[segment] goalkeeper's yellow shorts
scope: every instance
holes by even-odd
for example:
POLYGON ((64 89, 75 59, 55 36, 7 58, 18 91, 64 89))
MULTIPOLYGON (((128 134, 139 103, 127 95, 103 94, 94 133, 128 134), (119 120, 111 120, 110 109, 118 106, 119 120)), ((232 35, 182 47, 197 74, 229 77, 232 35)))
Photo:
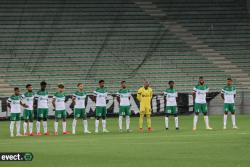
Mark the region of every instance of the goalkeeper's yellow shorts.
POLYGON ((140 114, 152 115, 151 114, 151 106, 147 106, 141 105, 140 108, 140 114))

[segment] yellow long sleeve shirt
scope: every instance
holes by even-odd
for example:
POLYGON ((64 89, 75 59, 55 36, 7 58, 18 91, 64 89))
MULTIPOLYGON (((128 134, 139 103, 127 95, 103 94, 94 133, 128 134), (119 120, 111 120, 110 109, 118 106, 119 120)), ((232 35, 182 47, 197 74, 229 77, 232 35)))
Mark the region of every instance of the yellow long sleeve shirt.
POLYGON ((139 99, 140 105, 147 106, 151 106, 151 100, 153 95, 153 91, 152 88, 148 87, 146 90, 144 87, 142 87, 138 90, 137 95, 137 96, 138 101, 139 99))

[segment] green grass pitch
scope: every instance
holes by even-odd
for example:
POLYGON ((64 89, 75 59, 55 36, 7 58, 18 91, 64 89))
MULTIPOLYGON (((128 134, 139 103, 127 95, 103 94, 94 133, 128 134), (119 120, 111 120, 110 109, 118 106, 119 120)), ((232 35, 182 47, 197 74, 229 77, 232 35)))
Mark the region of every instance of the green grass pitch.
MULTIPOLYGON (((33 162, 0 162, 1 167, 29 166, 40 167, 52 167, 57 166, 64 167, 75 167, 79 166, 92 167, 156 167, 160 166, 179 167, 209 167, 213 166, 226 167, 247 167, 250 163, 250 116, 245 115, 237 116, 239 130, 231 130, 231 118, 228 116, 228 130, 222 130, 222 116, 210 116, 210 123, 214 130, 210 131, 205 130, 203 117, 199 116, 198 129, 196 132, 191 131, 193 116, 180 116, 180 131, 174 130, 174 121, 172 117, 170 121, 170 129, 166 132, 164 122, 164 117, 153 117, 152 121, 154 133, 139 133, 137 130, 138 118, 132 118, 131 123, 133 133, 120 133, 118 130, 118 118, 109 118, 107 121, 107 126, 111 133, 105 134, 102 133, 85 135, 81 134, 82 122, 78 120, 78 134, 64 136, 60 134, 59 136, 53 136, 53 122, 51 119, 48 126, 52 136, 16 137, 10 139, 8 128, 9 122, 0 122, 0 152, 32 152, 34 156, 33 162)), ((94 119, 89 119, 89 128, 93 133, 94 125, 94 119)), ((71 130, 72 119, 67 119, 67 129, 71 130)))

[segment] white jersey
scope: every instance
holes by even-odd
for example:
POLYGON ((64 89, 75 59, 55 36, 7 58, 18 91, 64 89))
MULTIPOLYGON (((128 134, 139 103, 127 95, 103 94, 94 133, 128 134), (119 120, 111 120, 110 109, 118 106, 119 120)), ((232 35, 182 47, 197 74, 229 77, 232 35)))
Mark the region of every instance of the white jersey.
POLYGON ((94 91, 94 95, 96 96, 96 106, 105 107, 106 107, 107 104, 106 103, 107 98, 108 94, 106 88, 98 88, 94 91))
POLYGON ((85 108, 85 100, 87 95, 86 92, 82 92, 78 91, 74 93, 73 96, 75 99, 75 104, 74 108, 78 109, 82 109, 85 108))
POLYGON ((49 105, 48 103, 49 101, 48 92, 46 91, 38 91, 35 96, 37 98, 38 102, 37 101, 38 105, 38 108, 41 109, 48 109, 49 105))
POLYGON ((171 88, 165 90, 167 91, 164 92, 164 96, 166 96, 167 101, 166 106, 177 106, 177 102, 176 99, 178 96, 178 94, 175 89, 169 89, 171 88))
POLYGON ((65 102, 65 97, 64 93, 58 92, 56 92, 53 97, 54 100, 55 98, 55 110, 58 110, 56 111, 61 110, 65 110, 66 109, 65 102))
POLYGON ((34 99, 35 97, 35 93, 31 92, 27 92, 25 93, 21 96, 22 98, 22 102, 27 105, 29 106, 25 109, 29 110, 33 110, 34 99))
POLYGON ((229 104, 235 103, 235 100, 236 90, 234 86, 226 86, 222 89, 221 94, 225 95, 224 96, 224 103, 231 103, 229 104))
POLYGON ((9 103, 11 108, 10 111, 12 113, 21 113, 21 103, 20 105, 21 101, 21 96, 12 95, 12 96, 8 98, 7 103, 9 103))
POLYGON ((117 92, 117 96, 121 97, 120 98, 120 106, 130 106, 130 100, 131 94, 129 90, 127 89, 121 89, 117 92))
POLYGON ((206 96, 209 91, 209 89, 207 85, 196 85, 193 90, 193 92, 194 92, 196 96, 195 97, 195 103, 203 104, 207 103, 206 100, 206 96))

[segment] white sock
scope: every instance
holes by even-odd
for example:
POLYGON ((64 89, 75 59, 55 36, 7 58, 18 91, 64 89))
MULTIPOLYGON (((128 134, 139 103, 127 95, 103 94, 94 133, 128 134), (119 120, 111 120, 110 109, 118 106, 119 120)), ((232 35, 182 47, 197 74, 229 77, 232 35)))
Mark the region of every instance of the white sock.
POLYGON ((77 119, 73 119, 72 126, 72 132, 75 133, 76 129, 77 119))
POLYGON ((24 134, 28 133, 27 132, 27 126, 28 126, 27 122, 24 122, 23 125, 24 134))
POLYGON ((205 123, 206 127, 209 127, 209 121, 208 116, 204 116, 205 123))
POLYGON ((224 127, 226 127, 227 121, 227 114, 224 114, 224 122, 223 120, 224 124, 223 122, 224 127))
POLYGON ((167 117, 165 117, 165 127, 168 128, 168 126, 169 118, 167 117))
POLYGON ((11 121, 10 124, 10 134, 13 135, 14 133, 14 127, 15 121, 11 121))
POLYGON ((17 134, 20 134, 21 122, 22 121, 16 121, 16 128, 17 134))
POLYGON ((44 134, 45 133, 47 133, 47 121, 43 121, 44 134))
POLYGON ((126 116, 126 130, 129 130, 130 128, 130 116, 126 116))
POLYGON ((37 133, 40 133, 40 121, 37 121, 36 123, 37 133))
POLYGON ((87 119, 85 120, 83 120, 84 131, 86 131, 84 132, 88 131, 88 123, 87 119))
POLYGON ((55 132, 58 132, 58 122, 55 121, 54 124, 54 128, 55 132))
POLYGON ((234 114, 232 114, 231 117, 233 126, 236 126, 236 119, 234 114))
POLYGON ((102 120, 102 125, 103 129, 106 129, 106 120, 102 120))
POLYGON ((178 121, 178 117, 173 118, 175 119, 175 127, 178 128, 179 126, 178 121))
POLYGON ((96 120, 95 123, 95 131, 98 131, 99 125, 99 120, 96 120))
POLYGON ((66 121, 63 121, 62 124, 63 128, 63 132, 66 132, 66 121))
POLYGON ((198 120, 198 116, 196 115, 194 115, 193 126, 194 127, 196 128, 198 120))
POLYGON ((33 122, 29 122, 29 133, 33 133, 33 122))
POLYGON ((123 116, 119 116, 119 129, 122 130, 122 122, 123 116))

